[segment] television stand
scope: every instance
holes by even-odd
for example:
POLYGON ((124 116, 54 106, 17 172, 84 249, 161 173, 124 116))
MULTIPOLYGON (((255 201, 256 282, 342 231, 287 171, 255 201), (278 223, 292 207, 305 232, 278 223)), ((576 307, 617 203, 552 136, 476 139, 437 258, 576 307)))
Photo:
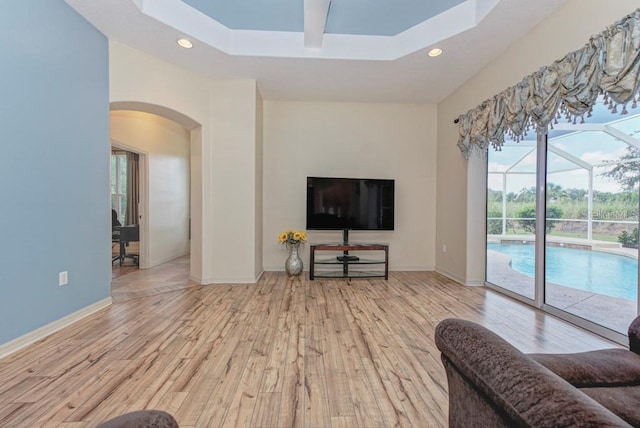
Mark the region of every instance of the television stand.
POLYGON ((384 243, 346 243, 322 243, 310 245, 310 262, 309 279, 313 280, 317 278, 383 278, 388 281, 389 245, 384 243), (349 254, 350 251, 364 252, 365 250, 369 254, 376 251, 385 253, 383 258, 381 255, 370 258, 364 258, 349 254), (342 255, 325 258, 316 258, 316 251, 325 251, 342 252, 342 255))
POLYGON ((345 261, 345 259, 349 262, 356 261, 360 260, 358 256, 348 255, 344 255, 342 256, 337 256, 336 259, 341 262, 345 261))

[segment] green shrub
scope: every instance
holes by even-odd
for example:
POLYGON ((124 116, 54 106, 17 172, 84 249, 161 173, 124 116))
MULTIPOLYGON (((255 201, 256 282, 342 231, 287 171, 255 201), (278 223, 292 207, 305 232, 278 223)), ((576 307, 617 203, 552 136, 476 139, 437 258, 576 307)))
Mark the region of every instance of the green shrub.
POLYGON ((489 219, 491 220, 487 220, 487 233, 495 235, 496 234, 502 234, 502 220, 494 219, 489 219))
POLYGON ((489 206, 487 210, 487 234, 502 234, 502 214, 501 205, 497 205, 495 206, 489 206))
POLYGON ((526 231, 531 233, 535 233, 535 225, 536 221, 535 219, 536 215, 536 211, 535 206, 529 206, 523 208, 517 213, 517 217, 521 218, 519 222, 522 228, 526 231))
MULTIPOLYGON (((522 228, 526 231, 535 234, 536 214, 535 206, 529 206, 522 209, 517 213, 517 217, 521 219, 519 222, 522 228)), ((561 208, 554 205, 547 206, 547 218, 556 219, 562 218, 563 212, 561 208)), ((555 226, 555 222, 548 222, 546 224, 546 233, 549 234, 555 226)))
POLYGON ((636 226, 631 233, 624 231, 618 236, 618 242, 620 242, 624 248, 638 248, 638 229, 636 226))

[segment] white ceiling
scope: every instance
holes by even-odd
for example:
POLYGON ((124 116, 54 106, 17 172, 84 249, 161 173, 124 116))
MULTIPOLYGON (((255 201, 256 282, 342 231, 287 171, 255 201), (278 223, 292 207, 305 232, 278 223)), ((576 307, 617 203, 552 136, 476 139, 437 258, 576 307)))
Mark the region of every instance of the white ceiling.
POLYGON ((438 103, 567 0, 447 0, 350 1, 364 11, 367 7, 378 8, 350 30, 346 23, 355 16, 352 9, 339 27, 331 23, 342 10, 346 15, 345 0, 332 0, 324 32, 320 29, 320 48, 307 48, 299 19, 300 5, 324 0, 264 0, 256 3, 251 13, 246 11, 255 3, 242 0, 232 12, 215 16, 214 11, 221 0, 187 0, 191 5, 179 0, 64 0, 110 39, 196 72, 220 79, 255 79, 265 100, 361 102, 438 103), (266 11, 272 6, 279 16, 284 14, 275 9, 284 5, 294 8, 295 22, 289 27, 261 30, 269 27, 268 19, 274 19, 266 11), (196 46, 188 51, 177 46, 176 39, 187 36, 196 46), (427 51, 436 46, 444 49, 444 54, 436 58, 428 58, 427 51), (379 24, 385 14, 393 25, 379 24), (371 35, 378 26, 380 33, 393 35, 371 35), (426 20, 414 25, 416 15, 426 20), (259 16, 264 16, 266 24, 258 23, 259 16), (241 20, 243 10, 248 18, 241 20), (384 14, 377 13, 384 7, 384 14))

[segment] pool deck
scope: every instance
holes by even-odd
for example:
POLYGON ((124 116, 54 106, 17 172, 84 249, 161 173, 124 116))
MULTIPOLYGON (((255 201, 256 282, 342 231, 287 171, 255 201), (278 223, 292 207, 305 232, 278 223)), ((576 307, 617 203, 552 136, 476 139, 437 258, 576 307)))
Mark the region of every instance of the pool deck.
MULTIPOLYGON (((593 251, 597 251, 625 256, 638 260, 638 250, 630 248, 623 248, 620 243, 608 241, 590 240, 578 238, 574 238, 554 236, 547 236, 547 245, 573 248, 588 248, 593 251)), ((524 244, 533 245, 535 238, 531 235, 487 235, 487 243, 506 244, 524 244)))
MULTIPOLYGON (((546 293, 546 302, 555 307, 577 316, 590 320, 613 330, 626 334, 629 324, 637 315, 637 302, 631 300, 607 296, 547 282, 546 293)), ((511 269, 511 257, 505 254, 494 251, 487 250, 487 281, 530 299, 534 299, 534 279, 511 269)), ((553 245, 590 247, 594 251, 599 251, 626 256, 637 259, 638 250, 625 248, 621 248, 617 243, 598 241, 590 241, 568 238, 554 239, 547 243, 553 245)), ((532 236, 509 236, 489 236, 488 243, 508 243, 512 241, 522 244, 532 244, 532 236)))

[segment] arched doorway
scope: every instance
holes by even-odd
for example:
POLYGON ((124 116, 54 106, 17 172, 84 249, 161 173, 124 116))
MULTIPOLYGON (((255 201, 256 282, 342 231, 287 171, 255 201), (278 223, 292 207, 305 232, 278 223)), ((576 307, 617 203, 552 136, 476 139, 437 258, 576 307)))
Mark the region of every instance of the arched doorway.
POLYGON ((200 124, 187 116, 166 107, 142 102, 115 102, 110 105, 112 127, 111 131, 112 145, 141 154, 141 186, 140 211, 144 217, 140 222, 140 262, 143 269, 151 268, 176 258, 184 253, 189 254, 188 278, 200 278, 202 269, 201 222, 202 199, 200 195, 202 170, 201 161, 202 134, 200 124), (186 166, 186 177, 177 176, 186 166), (154 142, 163 147, 154 148, 154 142))

